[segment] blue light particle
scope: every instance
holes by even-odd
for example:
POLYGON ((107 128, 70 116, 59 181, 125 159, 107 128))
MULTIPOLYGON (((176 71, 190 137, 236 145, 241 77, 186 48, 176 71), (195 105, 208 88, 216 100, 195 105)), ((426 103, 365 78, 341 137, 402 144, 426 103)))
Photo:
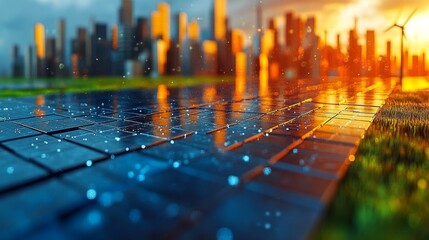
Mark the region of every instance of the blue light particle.
POLYGON ((13 174, 15 170, 15 168, 11 166, 9 166, 6 170, 7 173, 9 174, 13 174))
POLYGON ((271 174, 272 170, 270 167, 265 167, 263 171, 263 174, 267 176, 271 174))
POLYGON ((231 186, 237 186, 240 182, 240 181, 239 177, 235 176, 229 176, 228 179, 228 184, 231 186))
POLYGON ((92 189, 91 189, 87 190, 87 191, 86 195, 89 200, 94 200, 96 198, 97 194, 96 190, 92 189))

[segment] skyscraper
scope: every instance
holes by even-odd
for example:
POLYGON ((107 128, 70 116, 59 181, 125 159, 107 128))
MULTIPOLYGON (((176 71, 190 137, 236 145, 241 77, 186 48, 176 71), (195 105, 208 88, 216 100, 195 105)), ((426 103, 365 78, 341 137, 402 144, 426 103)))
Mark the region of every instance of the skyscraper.
POLYGON ((118 35, 119 37, 118 42, 118 46, 120 58, 118 62, 119 62, 120 66, 120 72, 123 72, 123 67, 125 60, 132 59, 133 55, 132 53, 134 40, 133 39, 133 4, 132 0, 123 0, 119 12, 119 22, 118 35))
POLYGON ((170 16, 170 7, 167 3, 161 2, 163 3, 159 3, 158 7, 160 26, 160 31, 161 39, 165 41, 167 48, 169 48, 170 42, 170 16))
POLYGON ((22 77, 23 75, 23 64, 22 57, 20 54, 18 45, 14 45, 12 48, 12 76, 15 77, 22 77))
POLYGON ((227 4, 227 0, 214 0, 213 19, 213 38, 216 40, 225 40, 226 36, 227 29, 226 22, 227 4))
POLYGON ((352 77, 360 77, 361 69, 361 50, 358 41, 358 37, 356 28, 355 28, 349 31, 349 42, 348 55, 348 59, 349 75, 352 77))
POLYGON ((194 20, 191 21, 188 28, 188 36, 190 41, 198 42, 200 39, 200 29, 198 21, 194 19, 194 20))
POLYGON ((87 63, 88 56, 88 52, 87 52, 89 48, 87 46, 88 42, 87 41, 88 37, 87 30, 84 28, 78 28, 77 33, 77 38, 72 40, 72 72, 74 77, 77 77, 84 76, 88 75, 89 71, 88 67, 89 63, 87 63))
POLYGON ((178 44, 181 45, 182 45, 185 38, 186 38, 187 32, 187 14, 183 12, 180 12, 177 17, 177 32, 178 44))
POLYGON ((391 47, 391 41, 387 41, 386 46, 386 71, 389 77, 391 74, 392 64, 391 47))
POLYGON ((133 59, 138 59, 141 54, 146 51, 149 51, 150 47, 150 36, 148 23, 148 19, 147 18, 139 17, 137 20, 137 24, 134 31, 134 42, 133 55, 133 59))
POLYGON ((57 72, 56 55, 56 42, 55 38, 47 38, 46 41, 46 77, 53 77, 55 76, 57 72))
POLYGON ((133 5, 132 0, 122 0, 122 3, 119 10, 119 22, 122 26, 123 25, 131 27, 133 23, 133 5))
POLYGON ((91 69, 90 74, 94 76, 107 76, 109 73, 109 68, 110 62, 109 60, 110 56, 109 47, 109 43, 107 37, 107 25, 100 23, 93 23, 93 30, 91 38, 91 61, 90 66, 91 64, 91 69))
POLYGON ((65 76, 66 75, 65 62, 65 34, 66 31, 65 26, 65 20, 61 18, 58 22, 57 26, 56 47, 55 46, 56 54, 56 58, 55 62, 57 70, 57 75, 61 76, 65 76))
POLYGON ((232 48, 232 52, 234 55, 242 52, 244 48, 245 40, 245 36, 243 32, 241 30, 237 29, 232 29, 231 34, 232 38, 231 42, 232 48))
POLYGON ((113 50, 117 50, 119 45, 118 27, 117 25, 113 25, 111 30, 112 38, 111 43, 111 47, 113 50))
POLYGON ((45 75, 45 59, 46 55, 45 40, 45 28, 43 24, 39 23, 38 22, 35 26, 34 33, 34 38, 36 49, 36 55, 37 59, 36 66, 36 76, 39 77, 44 77, 45 75))
POLYGON ((161 26, 160 22, 161 22, 160 18, 160 14, 159 11, 153 11, 151 14, 151 36, 152 40, 155 40, 161 38, 162 35, 161 30, 161 26))
POLYGON ((34 70, 35 62, 35 58, 34 49, 31 45, 26 48, 24 59, 24 74, 26 79, 33 79, 35 76, 35 68, 34 70))
POLYGON ((366 66, 367 76, 370 77, 374 77, 377 75, 376 70, 376 57, 375 49, 376 45, 375 38, 375 31, 373 30, 368 30, 366 36, 366 66))

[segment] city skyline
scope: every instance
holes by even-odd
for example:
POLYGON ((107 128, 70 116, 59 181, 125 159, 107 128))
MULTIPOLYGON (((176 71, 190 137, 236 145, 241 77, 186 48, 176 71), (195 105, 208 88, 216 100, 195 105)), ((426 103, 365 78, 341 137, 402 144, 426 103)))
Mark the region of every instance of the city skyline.
MULTIPOLYGON (((181 9, 180 4, 176 1, 166 1, 171 3, 170 22, 172 26, 170 34, 175 35, 177 30, 175 28, 175 16, 179 10, 185 10, 188 16, 188 21, 197 19, 200 24, 202 39, 208 39, 210 35, 210 29, 209 31, 210 21, 208 14, 203 13, 210 10, 210 6, 206 6, 206 11, 202 11, 199 2, 186 4, 182 4, 190 7, 187 9, 181 9), (205 18, 201 17, 195 17, 195 12, 199 12, 196 15, 203 14, 205 18)), ((246 42, 248 42, 251 35, 256 28, 256 13, 255 8, 256 4, 248 3, 245 8, 250 9, 247 14, 254 16, 253 18, 248 18, 244 20, 245 15, 233 16, 229 17, 230 26, 234 28, 238 27, 244 31, 246 42)), ((299 14, 299 5, 296 9, 283 7, 282 13, 276 17, 276 23, 279 27, 279 42, 284 43, 283 31, 284 25, 284 21, 283 16, 286 11, 292 11, 300 15, 305 18, 312 15, 299 14)), ((157 4, 162 1, 157 1, 143 4, 149 7, 144 9, 149 13, 143 14, 136 13, 141 11, 141 1, 134 1, 134 2, 134 14, 135 18, 141 16, 148 17, 157 8, 157 4), (150 8, 151 5, 155 5, 155 8, 150 8)), ((331 39, 336 37, 335 30, 326 30, 323 25, 326 21, 319 21, 317 27, 321 42, 325 41, 323 31, 328 31, 327 37, 329 45, 335 45, 331 39)), ((265 28, 269 27, 270 10, 273 5, 280 4, 274 0, 268 0, 263 2, 264 9, 263 12, 265 28)), ((365 45, 365 38, 366 32, 365 19, 359 18, 358 35, 360 44, 365 45)), ((56 27, 58 19, 53 22, 43 23, 46 28, 46 37, 55 37, 57 33, 58 28, 56 27)), ((378 45, 376 48, 377 52, 381 52, 385 44, 383 40, 387 34, 380 34, 379 30, 375 29, 378 45)), ((68 44, 70 38, 76 34, 73 25, 73 21, 69 21, 66 17, 67 27, 67 38, 66 43, 68 44)), ((228 15, 232 15, 231 12, 237 11, 238 7, 242 1, 236 0, 230 0, 228 3, 228 15)), ((0 34, 0 54, 6 50, 8 53, 6 59, 10 59, 12 46, 5 47, 4 40, 3 41, 0 34)), ((398 56, 394 49, 397 49, 396 38, 397 33, 393 31, 392 36, 392 56, 398 56)), ((114 20, 112 25, 107 21, 98 20, 98 16, 93 18, 98 23, 106 23, 109 28, 118 20, 116 9, 115 16, 110 18, 114 20)), ((349 26, 345 32, 341 32, 341 39, 343 47, 348 41, 348 30, 353 26, 349 26)), ((78 1, 74 4, 82 8, 90 6, 92 4, 87 2, 86 4, 82 1, 78 1)), ((410 49, 410 58, 413 54, 422 52, 413 44, 413 48, 410 49)), ((416 16, 417 20, 413 20, 410 24, 409 28, 413 31, 413 23, 418 21, 418 13, 416 16)), ((55 5, 55 1, 43 0, 39 0, 39 2, 51 2, 51 5, 61 8, 55 5)), ((350 18, 344 18, 344 23, 350 20, 354 21, 354 17, 350 16, 350 18)), ((2 70, 5 66, 0 65, 0 75, 6 71, 2 70)), ((359 1, 352 1, 358 4, 363 4, 364 0, 359 1)), ((70 51, 70 47, 67 47, 66 56, 70 51)), ((86 28, 89 24, 87 23, 81 26, 86 28)), ((412 40, 412 35, 408 34, 408 38, 412 40)), ((20 41, 15 42, 21 46, 26 46, 20 44, 20 41)), ((121 2, 117 1, 119 3, 110 4, 115 6, 121 2)), ((24 51, 24 48, 21 48, 21 55, 24 51)), ((10 63, 5 67, 10 69, 10 63)), ((64 5, 71 4, 66 1, 64 5)), ((3 64, 7 63, 9 61, 3 61, 3 64)), ((420 13, 423 9, 418 9, 420 13)), ((89 18, 86 22, 90 22, 89 18)), ((69 55, 66 59, 70 59, 69 55)), ((315 15, 317 19, 318 14, 315 15)), ((28 37, 25 39, 32 39, 28 37)))

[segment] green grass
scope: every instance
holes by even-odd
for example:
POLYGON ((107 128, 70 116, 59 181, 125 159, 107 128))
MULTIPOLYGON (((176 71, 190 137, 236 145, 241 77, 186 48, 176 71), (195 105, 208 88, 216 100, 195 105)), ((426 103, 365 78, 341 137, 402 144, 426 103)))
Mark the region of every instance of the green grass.
POLYGON ((404 93, 399 91, 395 91, 375 119, 366 136, 359 148, 355 163, 350 166, 348 173, 341 184, 334 200, 319 228, 312 237, 316 239, 429 239, 429 145, 429 92, 404 93))
MULTIPOLYGON (((19 97, 43 94, 51 94, 63 92, 76 93, 94 91, 102 91, 117 90, 132 89, 155 88, 162 84, 171 88, 180 87, 184 87, 216 83, 232 82, 232 78, 228 77, 171 77, 149 78, 137 78, 129 79, 117 77, 118 78, 111 77, 103 78, 75 79, 68 78, 60 79, 38 80, 36 81, 42 83, 47 83, 49 87, 45 88, 12 89, 4 89, 0 90, 0 98, 11 97, 19 97)), ((0 79, 0 89, 3 83, 9 84, 13 83, 20 84, 30 83, 30 80, 20 79, 2 78, 4 79, 0 79)))

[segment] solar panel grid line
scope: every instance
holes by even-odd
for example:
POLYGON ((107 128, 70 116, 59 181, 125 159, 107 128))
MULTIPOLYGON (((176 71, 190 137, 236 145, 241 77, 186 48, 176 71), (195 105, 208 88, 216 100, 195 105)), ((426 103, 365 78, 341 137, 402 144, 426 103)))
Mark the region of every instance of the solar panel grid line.
MULTIPOLYGON (((156 114, 146 115, 127 104, 127 98, 119 99, 118 107, 124 110, 112 119, 125 120, 125 124, 96 118, 78 118, 92 124, 76 128, 64 129, 59 132, 44 134, 76 145, 80 149, 92 150, 103 155, 103 158, 90 163, 90 168, 86 163, 82 162, 59 171, 54 171, 45 178, 32 180, 0 194, 0 199, 4 196, 29 189, 39 184, 43 185, 54 179, 62 179, 65 175, 98 171, 103 166, 103 171, 109 171, 109 177, 114 178, 134 190, 159 194, 170 201, 175 200, 183 202, 182 193, 176 196, 173 189, 165 180, 174 173, 183 186, 187 185, 183 178, 194 179, 193 183, 200 181, 207 181, 222 185, 226 191, 223 195, 215 188, 206 197, 209 201, 195 199, 183 205, 179 204, 180 209, 188 208, 186 212, 181 212, 179 223, 172 228, 166 226, 164 230, 172 237, 186 237, 188 232, 199 228, 201 222, 212 221, 212 212, 223 208, 226 203, 238 196, 251 193, 266 199, 279 201, 284 205, 297 204, 316 216, 325 203, 329 201, 338 181, 343 175, 349 161, 343 156, 355 153, 355 146, 365 132, 366 126, 372 122, 375 108, 378 104, 358 105, 356 99, 340 106, 329 102, 321 104, 312 97, 317 94, 317 87, 311 87, 299 95, 312 100, 298 104, 289 111, 288 104, 292 101, 280 99, 286 95, 279 95, 271 100, 256 97, 227 101, 223 99, 217 102, 221 105, 218 109, 215 102, 197 104, 203 108, 191 108, 178 101, 168 101, 168 111, 157 111, 153 99, 148 100, 156 114), (162 169, 155 178, 145 176, 156 185, 140 184, 136 178, 130 179, 126 171, 121 173, 121 177, 112 171, 121 167, 111 163, 122 164, 121 159, 134 154, 145 156, 151 156, 152 160, 163 165, 162 169), (268 171, 282 171, 300 186, 289 189, 277 183, 270 184, 270 176, 265 174, 268 171), (319 179, 323 184, 314 192, 306 189, 307 177, 319 179), (263 148, 268 147, 268 154, 248 154, 249 146, 254 147, 263 148), (337 152, 316 150, 333 146, 342 147, 337 152), (210 128, 205 133, 223 126, 227 127, 210 134, 202 134, 201 129, 210 128), (143 147, 140 143, 160 139, 159 144, 149 144, 143 147), (238 177, 232 186, 228 182, 229 174, 238 177), (279 160, 273 161, 281 152, 289 148, 288 152, 279 160), (218 164, 208 160, 210 156, 220 159, 218 164), (319 208, 311 208, 311 204, 322 204, 319 208), (225 151, 218 151, 227 149, 235 145, 240 147, 225 151), (298 157, 293 156, 296 152, 303 153, 298 157), (185 155, 180 153, 194 152, 195 154, 185 155), (175 161, 180 162, 180 167, 176 168, 175 161), (306 159, 301 166, 300 158, 306 159), (127 121, 137 123, 129 126, 127 121), (104 168, 111 165, 116 167, 109 169, 104 168), (255 111, 256 115, 251 115, 249 111, 255 111), (171 151, 179 154, 168 155, 171 151), (340 129, 344 129, 340 134, 336 133, 340 129), (249 164, 243 159, 251 159, 249 164), (292 178, 286 174, 297 175, 292 178), (104 149, 113 149, 107 153, 104 149), (310 154, 317 154, 310 159, 310 154), (217 117, 223 119, 216 122, 217 117), (227 143, 232 145, 217 145, 227 143)), ((72 209, 60 217, 66 220, 58 225, 68 228, 60 231, 69 231, 69 219, 87 221, 85 214, 100 203, 96 201, 87 201, 82 209, 72 209)), ((77 106, 86 114, 98 108, 87 105, 77 106)), ((351 84, 342 94, 348 96, 356 92, 351 84)), ((81 194, 84 199, 88 185, 84 185, 81 194)), ((134 162, 129 160, 128 168, 132 169, 134 162)), ((97 190, 97 199, 105 190, 97 190)), ((234 236, 242 236, 239 231, 234 231, 234 236)), ((125 222, 130 221, 124 211, 125 222)), ((140 163, 147 163, 143 156, 140 163)), ((197 199, 205 195, 197 194, 197 199)), ((57 125, 55 129, 64 128, 57 125)), ((129 191, 121 188, 121 192, 129 191)), ((365 95, 357 93, 361 97, 365 95)))
POLYGON ((206 134, 211 134, 224 129, 228 128, 228 127, 244 123, 252 120, 261 118, 267 115, 268 115, 272 114, 281 110, 292 108, 298 106, 300 106, 302 102, 303 103, 310 101, 312 100, 310 99, 306 99, 300 102, 282 108, 271 111, 272 112, 265 113, 261 116, 256 116, 248 118, 239 123, 236 123, 231 125, 229 124, 206 132, 206 134))
MULTIPOLYGON (((304 142, 304 140, 311 136, 315 131, 319 129, 325 124, 336 117, 338 115, 342 112, 340 111, 337 115, 327 120, 326 120, 322 123, 309 131, 305 134, 300 137, 300 139, 294 142, 288 146, 283 150, 274 156, 270 159, 269 158, 268 164, 271 166, 278 162, 278 161, 289 153, 294 149, 304 142)), ((260 171, 259 174, 262 174, 264 172, 260 171)), ((255 174, 251 176, 257 176, 258 174, 255 174)), ((264 136, 263 134, 262 137, 264 136)))
MULTIPOLYGON (((318 109, 313 109, 287 121, 274 126, 264 130, 260 133, 245 139, 241 142, 234 144, 224 149, 224 151, 231 151, 236 149, 242 146, 247 143, 254 141, 261 137, 262 137, 271 133, 276 129, 289 123, 291 123, 302 117, 312 113, 313 112, 318 109)), ((318 108, 319 109, 323 107, 323 105, 318 108)))

